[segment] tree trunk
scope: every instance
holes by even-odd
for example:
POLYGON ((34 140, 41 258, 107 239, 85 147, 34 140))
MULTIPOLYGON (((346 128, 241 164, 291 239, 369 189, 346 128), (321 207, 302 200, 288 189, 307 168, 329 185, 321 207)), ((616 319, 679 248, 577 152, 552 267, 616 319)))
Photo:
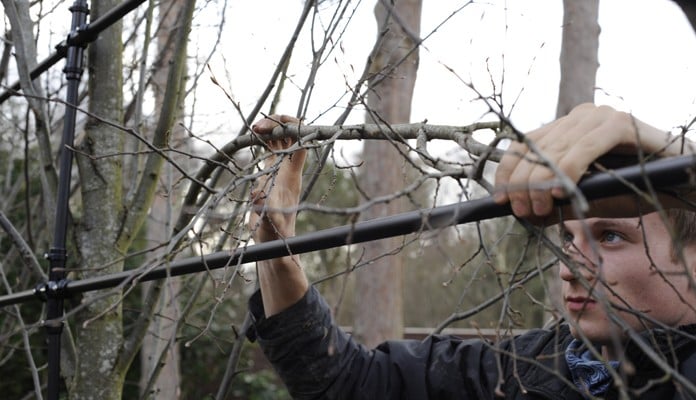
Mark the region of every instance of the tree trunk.
MULTIPOLYGON (((180 278, 170 278, 164 285, 160 302, 147 334, 143 341, 140 358, 141 364, 141 392, 150 391, 149 399, 175 400, 179 398, 181 384, 180 380, 179 349, 176 338, 179 316, 179 304, 177 298, 181 288, 180 278), (153 387, 147 388, 152 373, 157 374, 153 387)), ((160 56, 160 65, 156 65, 152 78, 152 86, 155 99, 155 110, 161 110, 168 78, 170 61, 175 57, 172 33, 176 31, 175 27, 179 11, 184 5, 184 0, 177 0, 159 4, 160 21, 157 36, 157 52, 160 56)), ((164 165, 162 189, 156 193, 147 223, 147 239, 150 244, 166 243, 171 237, 173 221, 172 207, 177 198, 173 183, 178 179, 170 164, 164 165)), ((178 124, 172 130, 172 139, 185 138, 185 132, 178 124)), ((147 294, 147 284, 142 291, 147 294)))
MULTIPOLYGON (((368 123, 404 123, 410 120, 411 102, 418 65, 418 39, 410 35, 419 36, 422 0, 400 0, 396 1, 379 1, 375 8, 375 14, 378 24, 378 40, 383 41, 374 55, 374 60, 368 98, 368 123)), ((387 253, 398 251, 401 239, 394 238, 365 244, 363 259, 372 260, 371 264, 357 273, 357 286, 354 333, 358 340, 371 347, 387 339, 403 337, 403 301, 402 262, 400 254, 384 257, 387 253)), ((399 153, 396 145, 387 141, 367 141, 363 149, 364 171, 360 176, 362 188, 371 198, 398 193, 403 186, 402 179, 406 173, 402 170, 403 158, 399 153)), ((393 214, 402 211, 401 201, 394 200, 373 205, 362 216, 365 220, 393 214)))
POLYGON ((565 115, 574 107, 579 104, 593 101, 596 82, 596 75, 598 67, 598 52, 600 28, 598 22, 598 16, 599 0, 564 0, 563 34, 560 60, 561 72, 558 103, 557 108, 557 117, 565 115))
MULTIPOLYGON (((78 155, 76 159, 80 174, 83 213, 77 236, 84 269, 81 278, 123 271, 122 253, 115 244, 119 234, 122 205, 121 164, 118 157, 95 158, 78 155)), ((83 295, 82 303, 85 307, 76 316, 76 346, 80 351, 70 395, 70 399, 91 399, 114 400, 121 399, 124 375, 117 366, 123 342, 122 309, 118 294, 105 297, 103 292, 89 292, 83 295)), ((104 31, 96 41, 88 47, 89 85, 89 111, 103 119, 120 123, 122 119, 122 25, 120 21, 104 31)), ((82 153, 98 157, 117 154, 122 150, 123 133, 93 117, 86 122, 84 140, 77 145, 82 153)), ((92 2, 91 18, 95 18, 119 4, 118 0, 92 2)))
MULTIPOLYGON (((176 338, 180 316, 177 297, 181 290, 181 282, 179 277, 174 277, 166 280, 161 292, 161 297, 147 333, 143 340, 140 354, 141 368, 141 393, 149 392, 147 399, 175 400, 179 398, 181 382, 179 348, 176 338), (157 375, 152 387, 148 387, 150 379, 153 373, 157 375), (159 366, 160 370, 156 371, 159 366)), ((171 201, 158 192, 154 200, 151 214, 147 223, 147 234, 148 244, 164 243, 170 238, 172 223, 171 204, 167 204, 171 201)), ((150 283, 143 284, 143 296, 147 298, 147 293, 150 283)), ((172 176, 172 171, 165 171, 163 175, 172 176)))

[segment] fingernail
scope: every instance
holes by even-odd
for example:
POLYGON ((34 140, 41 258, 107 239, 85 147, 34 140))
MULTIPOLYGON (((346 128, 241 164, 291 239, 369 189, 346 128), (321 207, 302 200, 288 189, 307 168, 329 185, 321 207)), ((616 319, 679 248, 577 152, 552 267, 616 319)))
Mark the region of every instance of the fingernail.
POLYGON ((532 208, 535 215, 537 215, 541 216, 547 214, 548 212, 547 208, 544 202, 540 201, 533 201, 532 204, 532 208))
POLYGON ((555 187, 551 189, 551 195, 556 198, 562 198, 566 196, 566 193, 563 187, 555 187))
POLYGON ((511 203, 511 207, 513 211, 514 214, 519 217, 525 217, 529 215, 529 210, 527 204, 521 201, 517 200, 512 200, 511 203))

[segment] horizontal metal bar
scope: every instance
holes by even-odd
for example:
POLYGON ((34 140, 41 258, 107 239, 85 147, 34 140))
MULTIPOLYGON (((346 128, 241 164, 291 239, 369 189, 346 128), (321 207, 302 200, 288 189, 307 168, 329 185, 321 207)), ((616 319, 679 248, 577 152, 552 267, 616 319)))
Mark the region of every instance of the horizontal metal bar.
MULTIPOLYGON (((298 254, 441 228, 449 226, 511 215, 510 205, 499 205, 490 197, 478 199, 427 209, 423 209, 308 233, 286 239, 261 243, 230 251, 224 251, 202 256, 176 260, 141 274, 131 271, 67 282, 61 286, 64 295, 68 295, 115 287, 124 284, 132 284, 227 267, 228 266, 271 259, 291 254, 298 254)), ((642 189, 649 183, 657 189, 662 189, 692 183, 696 170, 696 155, 668 158, 595 174, 584 179, 577 185, 585 197, 590 200, 631 193, 632 189, 626 183, 642 189)), ((0 306, 21 303, 38 297, 35 289, 0 297, 0 306)), ((560 200, 557 205, 567 204, 569 200, 560 200)))

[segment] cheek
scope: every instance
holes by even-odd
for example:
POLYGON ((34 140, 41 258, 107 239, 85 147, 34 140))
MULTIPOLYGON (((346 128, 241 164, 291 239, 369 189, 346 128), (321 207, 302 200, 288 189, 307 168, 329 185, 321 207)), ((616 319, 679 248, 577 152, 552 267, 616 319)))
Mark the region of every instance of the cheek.
MULTIPOLYGON (((615 303, 632 309, 640 313, 645 313, 664 322, 670 322, 674 313, 679 313, 678 304, 682 304, 680 291, 686 286, 687 280, 683 274, 679 277, 674 274, 678 267, 673 263, 663 267, 663 275, 658 272, 645 257, 641 260, 635 260, 631 263, 625 263, 630 267, 620 271, 616 271, 612 274, 607 272, 606 279, 615 303)), ((657 262, 656 256, 653 260, 657 262)))
POLYGON ((655 278, 661 279, 655 275, 651 269, 651 263, 644 254, 637 255, 633 254, 616 260, 605 259, 605 267, 602 273, 607 293, 619 298, 619 304, 626 303, 630 305, 636 306, 650 301, 648 288, 655 284, 655 278))

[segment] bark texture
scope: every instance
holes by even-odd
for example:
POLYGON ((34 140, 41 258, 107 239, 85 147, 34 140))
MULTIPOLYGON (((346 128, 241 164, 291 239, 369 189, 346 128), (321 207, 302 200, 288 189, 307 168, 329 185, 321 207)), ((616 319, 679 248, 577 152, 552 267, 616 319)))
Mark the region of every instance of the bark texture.
MULTIPOLYGON (((115 245, 119 234, 122 204, 121 163, 117 157, 104 157, 96 161, 97 157, 116 154, 122 150, 123 133, 101 120, 122 122, 123 99, 122 94, 122 24, 118 22, 105 31, 88 49, 89 93, 89 111, 101 119, 91 118, 86 122, 84 138, 81 143, 76 144, 82 153, 93 157, 75 156, 80 174, 83 213, 77 233, 81 258, 89 267, 82 272, 82 278, 123 271, 122 251, 115 245)), ((118 293, 108 296, 101 292, 88 292, 82 297, 81 302, 84 307, 76 317, 76 345, 79 350, 75 375, 69 391, 71 399, 121 399, 124 374, 118 367, 118 359, 123 343, 122 308, 118 293)), ((96 18, 118 4, 115 0, 102 0, 91 4, 91 18, 96 18)))
MULTIPOLYGON (((382 42, 374 55, 369 86, 367 123, 404 123, 410 120, 411 104, 418 66, 418 45, 422 4, 421 0, 400 0, 396 1, 379 1, 375 8, 375 14, 378 25, 378 40, 382 42)), ((370 265, 357 273, 357 287, 354 334, 364 345, 373 346, 389 338, 400 338, 403 334, 403 294, 402 261, 399 254, 388 256, 384 255, 399 250, 402 239, 394 238, 365 244, 363 260, 372 260, 370 265)), ((399 145, 386 141, 370 141, 365 143, 363 151, 364 165, 361 175, 361 185, 371 200, 381 196, 391 196, 403 189, 404 167, 403 156, 399 154, 399 145)), ((403 210, 401 198, 372 205, 362 216, 365 220, 393 214, 403 210)))

